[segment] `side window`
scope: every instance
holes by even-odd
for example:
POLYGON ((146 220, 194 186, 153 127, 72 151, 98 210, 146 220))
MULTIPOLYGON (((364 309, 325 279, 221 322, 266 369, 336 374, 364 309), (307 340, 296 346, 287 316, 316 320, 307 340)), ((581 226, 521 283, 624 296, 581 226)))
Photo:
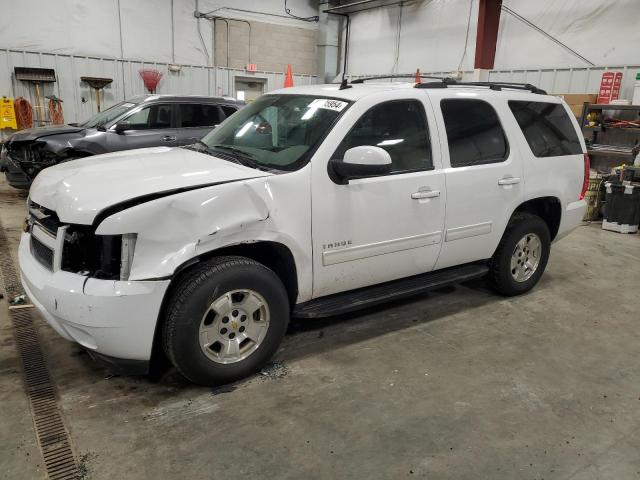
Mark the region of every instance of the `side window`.
POLYGON ((224 113, 225 117, 228 117, 234 114, 237 110, 237 109, 238 108, 229 106, 223 105, 221 105, 221 107, 224 113))
POLYGON ((173 110, 172 105, 166 104, 161 104, 159 105, 151 105, 126 118, 126 120, 130 125, 132 130, 160 129, 167 128, 171 128, 173 124, 173 110))
POLYGON ((222 122, 220 111, 217 105, 189 103, 187 104, 179 104, 181 123, 182 128, 197 127, 212 127, 222 122))
POLYGON ((503 162, 506 158, 508 153, 507 140, 496 112, 490 104, 482 100, 468 99, 442 99, 441 105, 446 131, 450 157, 451 167, 457 167, 478 165, 503 162))
POLYGON ((508 104, 516 119, 535 157, 543 157, 582 154, 582 148, 574 127, 564 107, 560 104, 553 103, 518 101, 509 101, 508 104))
POLYGON ((366 112, 357 122, 341 143, 336 152, 335 158, 343 158, 345 151, 351 148, 364 145, 381 147, 388 152, 392 160, 392 172, 423 170, 432 169, 433 167, 427 122, 422 104, 416 100, 399 100, 386 102, 373 107, 366 112))

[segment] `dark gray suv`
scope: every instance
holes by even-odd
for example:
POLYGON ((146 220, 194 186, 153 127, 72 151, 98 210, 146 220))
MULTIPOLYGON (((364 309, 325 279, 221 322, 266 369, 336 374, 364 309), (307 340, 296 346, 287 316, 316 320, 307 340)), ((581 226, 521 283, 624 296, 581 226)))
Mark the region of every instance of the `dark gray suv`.
POLYGON ((157 95, 135 97, 115 105, 80 124, 34 128, 17 132, 4 144, 0 157, 0 170, 5 172, 8 183, 16 188, 27 189, 35 177, 42 169, 61 162, 93 155, 116 151, 157 146, 179 146, 193 144, 245 104, 231 98, 214 97, 157 95))

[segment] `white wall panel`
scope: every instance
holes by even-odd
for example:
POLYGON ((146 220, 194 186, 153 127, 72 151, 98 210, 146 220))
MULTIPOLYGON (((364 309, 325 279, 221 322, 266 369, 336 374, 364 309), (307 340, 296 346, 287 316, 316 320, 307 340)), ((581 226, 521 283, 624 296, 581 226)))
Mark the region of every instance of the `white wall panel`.
MULTIPOLYGON (((2 0, 0 20, 0 48, 54 52, 59 54, 90 55, 105 58, 122 58, 143 59, 160 62, 172 62, 171 39, 171 0, 2 0), (120 21, 122 29, 122 50, 120 42, 120 21)), ((175 39, 175 63, 194 65, 211 65, 212 53, 212 33, 209 20, 200 20, 204 48, 197 32, 197 21, 194 16, 195 0, 173 0, 173 8, 175 39)), ((230 1, 199 0, 199 10, 204 13, 227 5, 237 9, 258 11, 282 16, 263 15, 236 11, 226 9, 218 11, 218 15, 302 28, 317 29, 317 25, 285 17, 283 0, 238 0, 230 1)), ((317 15, 317 3, 312 0, 289 0, 289 6, 296 15, 304 16, 317 15)))
MULTIPOLYGON (((504 0, 503 4, 573 49, 596 65, 624 65, 637 63, 640 40, 640 0, 504 0)), ((469 9, 471 5, 471 24, 466 55, 461 67, 463 71, 474 67, 478 0, 404 1, 400 42, 400 52, 397 71, 402 72, 416 71, 457 70, 463 53, 469 9)), ((495 62, 495 69, 523 70, 563 68, 586 68, 589 64, 503 10, 499 29, 495 62)), ((396 5, 352 14, 351 35, 348 72, 355 75, 389 73, 394 71, 398 28, 398 16, 400 7, 396 5)))
MULTIPOLYGON (((415 71, 418 67, 423 71, 432 71, 442 69, 450 70, 458 67, 464 51, 467 23, 469 16, 470 0, 435 0, 428 2, 423 1, 409 2, 402 7, 402 20, 400 34, 400 53, 395 72, 415 71)), ((355 13, 352 17, 349 51, 349 72, 356 74, 375 74, 394 72, 400 6, 394 6, 355 13)), ((468 48, 462 64, 462 69, 473 68, 475 36, 478 0, 472 4, 468 48)))
MULTIPOLYGON (((163 73, 163 77, 158 86, 157 94, 184 94, 222 96, 234 96, 234 77, 239 76, 245 78, 249 76, 264 80, 266 84, 266 91, 282 88, 285 74, 277 72, 259 72, 249 74, 243 70, 207 67, 200 65, 185 65, 179 73, 168 72, 168 62, 147 62, 35 52, 19 51, 5 49, 0 51, 0 94, 13 97, 24 96, 35 104, 34 88, 31 84, 15 80, 13 74, 14 66, 20 66, 53 68, 56 72, 58 82, 42 85, 43 96, 54 94, 63 100, 63 109, 66 122, 78 122, 88 118, 97 112, 95 92, 84 83, 80 81, 80 77, 87 76, 112 78, 114 82, 102 90, 101 102, 103 109, 132 96, 147 93, 139 73, 142 68, 153 68, 163 73)), ((304 85, 316 83, 318 77, 307 75, 294 75, 294 85, 304 85)))

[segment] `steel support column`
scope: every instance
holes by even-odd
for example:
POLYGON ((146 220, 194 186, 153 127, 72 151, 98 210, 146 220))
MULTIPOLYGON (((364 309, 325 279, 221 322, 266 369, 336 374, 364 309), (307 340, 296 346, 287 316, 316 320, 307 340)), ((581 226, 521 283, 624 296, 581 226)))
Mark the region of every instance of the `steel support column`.
POLYGON ((502 0, 479 0, 479 4, 477 30, 474 69, 493 69, 494 65, 497 39, 499 25, 502 0))

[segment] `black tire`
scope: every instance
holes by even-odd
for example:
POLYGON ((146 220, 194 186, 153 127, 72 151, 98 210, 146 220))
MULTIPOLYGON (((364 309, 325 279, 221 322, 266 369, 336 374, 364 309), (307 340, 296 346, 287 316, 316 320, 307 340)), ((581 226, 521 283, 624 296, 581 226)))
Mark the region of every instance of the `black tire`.
POLYGON ((166 307, 162 330, 163 348, 168 358, 180 373, 194 383, 211 386, 231 382, 252 374, 260 369, 272 356, 277 350, 286 331, 289 320, 290 312, 288 295, 280 279, 274 272, 263 265, 249 258, 234 256, 226 256, 212 259, 199 265, 179 279, 172 292, 166 307), (266 301, 269 308, 270 318, 266 335, 255 351, 243 360, 230 364, 217 363, 207 357, 200 346, 199 331, 203 316, 213 301, 225 293, 240 289, 250 289, 260 294, 266 301))
POLYGON ((502 295, 511 296, 522 294, 532 289, 537 283, 544 272, 549 258, 551 241, 548 226, 540 217, 527 213, 516 213, 510 220, 497 249, 490 262, 489 278, 495 290, 502 295), (531 233, 537 235, 541 241, 541 252, 540 261, 537 268, 531 276, 526 281, 515 281, 511 271, 511 260, 517 243, 526 235, 531 233))

